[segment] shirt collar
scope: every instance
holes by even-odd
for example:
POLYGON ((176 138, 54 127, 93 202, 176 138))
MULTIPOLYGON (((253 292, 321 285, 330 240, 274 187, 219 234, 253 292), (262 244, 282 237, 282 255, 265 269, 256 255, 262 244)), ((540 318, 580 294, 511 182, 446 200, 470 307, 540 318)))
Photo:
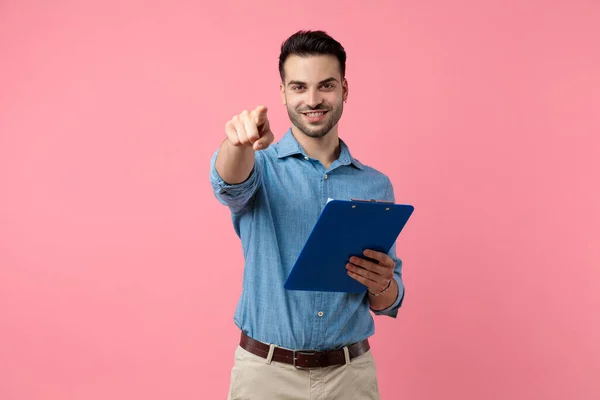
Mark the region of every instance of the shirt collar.
MULTIPOLYGON (((299 154, 306 157, 306 154, 292 133, 291 128, 290 128, 275 147, 279 159, 299 154)), ((346 143, 340 138, 341 151, 338 161, 343 165, 353 165, 362 171, 364 168, 363 164, 352 156, 346 143)))

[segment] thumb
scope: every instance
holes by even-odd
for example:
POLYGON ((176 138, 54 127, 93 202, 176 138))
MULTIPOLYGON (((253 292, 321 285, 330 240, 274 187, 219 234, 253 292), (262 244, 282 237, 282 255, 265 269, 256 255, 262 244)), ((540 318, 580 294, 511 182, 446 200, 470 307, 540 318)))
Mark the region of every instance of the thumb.
MULTIPOLYGON (((261 133, 261 135, 260 139, 256 141, 253 145, 253 149, 256 151, 261 150, 263 150, 270 146, 271 144, 274 140, 274 135, 270 129, 267 129, 261 133)), ((267 124, 268 126, 268 121, 267 124)))

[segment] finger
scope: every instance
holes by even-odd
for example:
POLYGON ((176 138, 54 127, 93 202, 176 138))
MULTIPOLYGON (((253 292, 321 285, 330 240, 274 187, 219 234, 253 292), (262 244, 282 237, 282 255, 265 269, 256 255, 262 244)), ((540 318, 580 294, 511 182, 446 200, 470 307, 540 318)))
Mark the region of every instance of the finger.
POLYGON ((380 264, 390 266, 394 266, 395 268, 395 263, 393 259, 388 255, 384 253, 368 249, 363 252, 365 256, 378 261, 380 264))
POLYGON ((246 134, 246 129, 239 115, 235 115, 231 120, 236 134, 238 138, 238 140, 242 146, 247 146, 248 144, 248 137, 246 134))
POLYGON ((256 142, 254 144, 254 149, 257 150, 263 150, 270 146, 271 144, 274 140, 274 136, 272 132, 268 126, 268 121, 262 131, 260 139, 256 142))
POLYGON ((244 113, 241 117, 249 143, 253 144, 255 142, 260 138, 258 129, 250 113, 244 113))
POLYGON ((371 271, 388 279, 393 275, 393 269, 389 266, 379 264, 357 257, 350 257, 350 263, 354 264, 367 270, 371 271))
POLYGON ((249 142, 248 141, 248 137, 246 134, 246 128, 244 128, 244 124, 240 121, 239 120, 234 122, 235 126, 235 130, 239 141, 242 146, 248 146, 249 142))
POLYGON ((351 271, 347 271, 348 275, 368 288, 378 285, 380 285, 378 283, 368 279, 363 276, 362 276, 351 271))
POLYGON ((379 280, 376 281, 367 276, 360 273, 360 271, 355 271, 351 268, 347 271, 349 276, 361 283, 367 287, 369 291, 380 292, 390 285, 393 279, 379 281, 379 280))
POLYGON ((390 278, 387 274, 383 275, 365 268, 349 263, 346 266, 347 271, 353 272, 353 273, 363 277, 364 278, 380 285, 383 284, 387 284, 390 278))
POLYGON ((226 123, 225 127, 225 131, 228 138, 231 143, 235 146, 241 145, 240 144, 239 139, 237 133, 233 120, 231 120, 226 123))
POLYGON ((262 125, 267 121, 267 112, 268 110, 266 106, 260 105, 254 110, 255 114, 254 112, 255 121, 256 125, 260 127, 262 125))

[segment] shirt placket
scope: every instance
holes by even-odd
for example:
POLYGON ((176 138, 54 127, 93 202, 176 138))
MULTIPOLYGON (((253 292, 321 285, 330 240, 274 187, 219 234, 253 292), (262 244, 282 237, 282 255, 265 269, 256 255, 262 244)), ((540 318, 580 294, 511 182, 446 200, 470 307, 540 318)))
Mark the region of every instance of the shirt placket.
MULTIPOLYGON (((325 310, 325 306, 324 302, 325 294, 321 292, 315 292, 315 307, 317 320, 315 324, 313 337, 316 342, 314 343, 325 343, 326 339, 324 335, 326 331, 327 320, 330 316, 328 314, 328 310, 325 310)), ((323 208, 327 202, 329 195, 332 191, 330 190, 331 184, 331 170, 323 171, 320 182, 321 186, 321 203, 323 208)), ((318 350, 328 350, 326 349, 315 349, 318 350)))

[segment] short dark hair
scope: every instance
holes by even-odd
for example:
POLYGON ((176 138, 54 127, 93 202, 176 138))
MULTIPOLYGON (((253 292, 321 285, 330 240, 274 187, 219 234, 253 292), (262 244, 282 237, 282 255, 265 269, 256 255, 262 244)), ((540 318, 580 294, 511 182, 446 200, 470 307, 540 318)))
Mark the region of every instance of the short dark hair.
POLYGON ((301 30, 289 37, 281 46, 281 52, 279 58, 279 70, 282 81, 284 80, 284 64, 287 58, 291 55, 303 56, 324 55, 334 55, 339 61, 342 79, 344 79, 346 70, 346 53, 342 45, 325 32, 320 30, 315 31, 301 30))

